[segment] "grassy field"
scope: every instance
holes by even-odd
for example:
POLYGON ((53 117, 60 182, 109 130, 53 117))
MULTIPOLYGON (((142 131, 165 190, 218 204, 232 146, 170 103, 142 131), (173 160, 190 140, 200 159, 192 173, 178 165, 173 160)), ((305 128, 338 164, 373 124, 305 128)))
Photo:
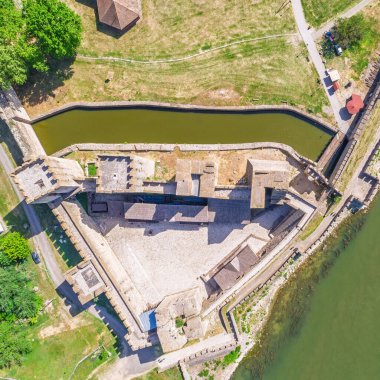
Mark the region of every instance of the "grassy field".
POLYGON ((351 79, 358 80, 370 61, 378 59, 377 53, 379 52, 380 44, 380 0, 374 0, 371 5, 363 9, 362 13, 367 21, 368 20, 374 31, 367 30, 364 36, 363 41, 360 46, 344 51, 342 56, 335 56, 331 59, 327 59, 328 66, 338 69, 342 77, 342 82, 351 79))
POLYGON ((51 77, 36 77, 34 84, 30 83, 18 91, 30 115, 35 115, 71 101, 132 100, 145 100, 212 105, 289 104, 299 106, 314 113, 322 113, 323 106, 328 103, 312 64, 307 59, 307 51, 296 35, 243 43, 215 51, 207 51, 224 44, 249 38, 297 33, 290 5, 281 9, 283 0, 268 0, 231 2, 227 0, 207 2, 176 0, 167 5, 157 1, 144 2, 143 18, 133 29, 121 36, 112 35, 111 31, 97 24, 93 8, 85 1, 66 0, 68 4, 82 16, 85 31, 79 53, 88 56, 107 56, 149 60, 184 57, 197 52, 206 52, 201 56, 180 62, 147 64, 100 61, 88 61, 79 57, 72 67, 61 65, 51 77))
POLYGON ((317 228, 321 223, 323 220, 323 215, 317 212, 310 221, 307 225, 305 229, 303 230, 299 236, 299 239, 304 240, 308 238, 317 228))
POLYGON ((181 373, 179 369, 179 367, 175 367, 160 373, 155 369, 144 375, 136 378, 133 380, 182 380, 183 378, 181 373))
POLYGON ((343 172, 341 177, 338 182, 337 186, 342 192, 347 186, 347 185, 358 165, 365 155, 368 149, 369 144, 372 143, 376 132, 379 127, 380 121, 380 107, 377 107, 373 113, 371 117, 366 126, 362 136, 352 155, 351 156, 346 168, 343 172))
POLYGON ((318 27, 329 20, 337 17, 341 13, 347 9, 353 6, 361 0, 301 0, 307 22, 314 27, 318 27))
MULTIPOLYGON (((24 360, 22 366, 15 367, 6 372, 6 376, 16 378, 20 380, 41 379, 68 379, 78 361, 98 347, 100 340, 109 349, 114 353, 112 337, 107 331, 103 323, 91 316, 82 317, 87 320, 88 324, 72 330, 62 332, 53 336, 41 340, 38 336, 38 331, 41 327, 31 328, 32 334, 35 339, 31 353, 24 360)), ((81 379, 85 379, 102 361, 98 354, 96 357, 90 358, 79 367, 73 378, 81 379)))

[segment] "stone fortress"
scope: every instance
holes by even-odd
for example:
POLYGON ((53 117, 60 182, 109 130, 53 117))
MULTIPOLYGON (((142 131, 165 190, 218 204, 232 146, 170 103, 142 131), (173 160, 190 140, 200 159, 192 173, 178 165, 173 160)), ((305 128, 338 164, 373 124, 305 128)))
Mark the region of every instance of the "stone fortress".
POLYGON ((218 310, 223 301, 262 269, 271 259, 300 229, 308 220, 315 209, 316 203, 310 193, 324 192, 324 185, 317 182, 304 171, 304 165, 283 151, 273 159, 263 158, 253 150, 241 157, 245 164, 244 185, 220 185, 222 162, 216 158, 206 159, 194 152, 186 157, 176 157, 172 170, 175 175, 169 180, 156 179, 159 161, 150 151, 123 153, 117 151, 97 153, 94 163, 96 175, 92 176, 74 159, 46 156, 31 158, 14 172, 14 178, 28 203, 47 203, 84 260, 66 273, 66 278, 84 304, 104 292, 128 330, 127 339, 134 350, 160 343, 164 352, 179 350, 189 342, 210 338, 213 333, 209 331, 210 313, 218 310), (85 193, 87 204, 80 203, 76 196, 85 193), (308 188, 307 194, 301 194, 299 182, 301 176, 303 188, 308 188))

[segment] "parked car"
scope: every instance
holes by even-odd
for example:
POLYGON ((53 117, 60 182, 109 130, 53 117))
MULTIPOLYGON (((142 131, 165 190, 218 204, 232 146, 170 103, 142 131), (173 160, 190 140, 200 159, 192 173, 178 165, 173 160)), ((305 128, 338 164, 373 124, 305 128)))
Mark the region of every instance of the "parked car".
POLYGON ((5 232, 5 230, 1 222, 0 223, 0 235, 5 232))
POLYGON ((335 38, 332 32, 331 31, 327 31, 325 34, 325 38, 326 38, 332 43, 334 43, 334 38, 335 38))
POLYGON ((37 264, 39 264, 41 261, 39 256, 37 252, 32 252, 31 254, 33 261, 37 264))
POLYGON ((334 47, 336 55, 340 56, 343 52, 343 50, 339 44, 334 44, 334 47))

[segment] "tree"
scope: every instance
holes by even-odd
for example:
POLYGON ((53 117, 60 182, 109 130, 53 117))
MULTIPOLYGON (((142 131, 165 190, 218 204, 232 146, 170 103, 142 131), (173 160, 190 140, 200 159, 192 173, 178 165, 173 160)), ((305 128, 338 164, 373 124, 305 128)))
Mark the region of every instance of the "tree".
POLYGON ((339 19, 335 27, 335 37, 337 41, 342 47, 344 49, 352 48, 360 45, 367 31, 367 29, 372 27, 371 23, 366 20, 362 14, 358 14, 349 18, 339 19))
POLYGON ((19 232, 10 232, 2 237, 0 240, 0 252, 1 252, 8 257, 13 261, 21 261, 27 258, 30 253, 30 248, 26 239, 21 236, 19 232))
POLYGON ((58 0, 27 0, 24 10, 26 25, 26 33, 28 41, 31 41, 37 45, 45 59, 61 59, 74 57, 81 40, 82 27, 80 17, 76 14, 62 2, 58 0))
POLYGON ((36 316, 42 304, 42 300, 31 288, 29 279, 26 273, 11 266, 6 268, 0 268, 0 321, 8 320, 9 321, 13 321, 23 319, 29 319, 36 316))
POLYGON ((0 0, 0 88, 8 88, 14 84, 22 84, 26 82, 28 75, 34 71, 45 72, 55 65, 56 61, 76 56, 76 50, 80 43, 82 27, 80 18, 60 0, 26 0, 22 12, 15 7, 13 0, 0 0))
POLYGON ((26 335, 25 330, 22 325, 15 325, 11 323, 7 322, 2 322, 0 325, 0 368, 5 368, 9 367, 14 364, 20 364, 23 356, 31 351, 31 344, 26 335))
POLYGON ((20 56, 17 52, 14 47, 9 45, 10 46, 0 46, 0 88, 9 89, 12 84, 18 84, 20 85, 26 82, 28 69, 25 62, 20 56))

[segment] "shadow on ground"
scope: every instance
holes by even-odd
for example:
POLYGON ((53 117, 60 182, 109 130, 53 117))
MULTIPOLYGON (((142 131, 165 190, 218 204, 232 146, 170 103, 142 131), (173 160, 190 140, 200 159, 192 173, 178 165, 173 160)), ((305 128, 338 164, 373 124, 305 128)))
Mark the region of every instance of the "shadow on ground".
POLYGON ((52 97, 56 97, 54 91, 63 86, 66 80, 70 79, 73 74, 72 64, 74 63, 75 58, 60 61, 59 63, 55 63, 49 71, 45 73, 33 73, 24 85, 15 88, 18 96, 23 104, 27 103, 31 106, 38 105, 52 97))
POLYGON ((9 127, 6 122, 1 119, 0 120, 0 143, 5 143, 14 160, 17 165, 21 165, 23 161, 23 154, 19 146, 9 128, 9 127))

